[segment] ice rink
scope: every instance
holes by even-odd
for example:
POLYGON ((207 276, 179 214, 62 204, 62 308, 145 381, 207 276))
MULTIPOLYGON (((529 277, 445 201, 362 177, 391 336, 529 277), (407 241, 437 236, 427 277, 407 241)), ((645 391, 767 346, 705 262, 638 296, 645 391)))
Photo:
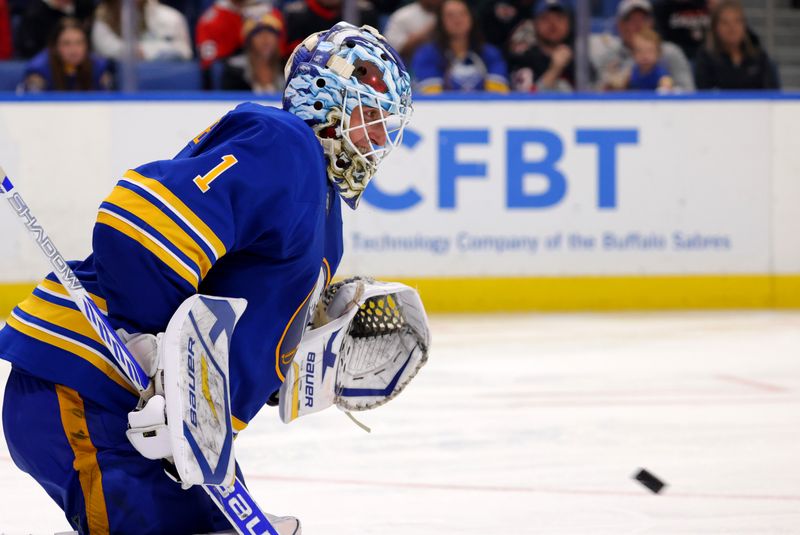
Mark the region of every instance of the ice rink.
MULTIPOLYGON (((433 346, 430 361, 406 392, 387 406, 360 416, 373 430, 368 435, 335 409, 283 426, 274 410, 266 408, 235 443, 251 491, 265 510, 301 517, 306 535, 631 534, 800 533, 800 312, 686 312, 682 313, 455 316, 433 316, 433 346), (663 494, 653 495, 630 477, 642 466, 669 483, 663 494)), ((49 534, 69 528, 60 511, 29 477, 17 471, 0 441, 0 534, 49 534)), ((1 363, 0 382, 5 380, 9 365, 1 363)))

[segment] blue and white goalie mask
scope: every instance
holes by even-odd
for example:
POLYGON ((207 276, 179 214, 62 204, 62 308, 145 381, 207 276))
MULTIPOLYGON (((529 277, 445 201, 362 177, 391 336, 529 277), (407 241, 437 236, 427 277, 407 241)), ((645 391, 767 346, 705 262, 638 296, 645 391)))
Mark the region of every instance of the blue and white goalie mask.
POLYGON ((285 72, 287 83, 283 98, 283 108, 298 116, 313 128, 322 145, 328 161, 328 176, 346 203, 355 210, 367 185, 376 172, 380 163, 402 140, 402 134, 412 112, 410 77, 396 52, 375 29, 369 26, 356 27, 341 21, 329 30, 310 36, 294 50, 287 63, 285 72))

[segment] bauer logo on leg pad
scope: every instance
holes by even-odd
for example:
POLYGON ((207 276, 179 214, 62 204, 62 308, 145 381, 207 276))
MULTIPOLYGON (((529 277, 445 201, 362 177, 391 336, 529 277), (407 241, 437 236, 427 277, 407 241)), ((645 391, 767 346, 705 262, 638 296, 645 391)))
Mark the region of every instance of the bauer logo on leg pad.
POLYGON ((195 484, 226 484, 232 481, 234 473, 233 434, 231 418, 228 351, 234 328, 246 305, 245 301, 196 295, 184 302, 170 321, 161 344, 168 418, 175 465, 185 487, 195 484))

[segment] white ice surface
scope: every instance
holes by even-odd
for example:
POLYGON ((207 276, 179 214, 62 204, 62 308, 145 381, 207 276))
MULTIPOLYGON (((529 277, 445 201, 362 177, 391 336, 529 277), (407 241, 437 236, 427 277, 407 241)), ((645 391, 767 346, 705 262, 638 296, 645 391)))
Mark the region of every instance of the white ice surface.
MULTIPOLYGON (((800 533, 800 312, 705 312, 687 313, 476 316, 432 317, 433 346, 430 361, 405 393, 385 407, 360 416, 374 431, 367 435, 334 409, 284 426, 275 411, 266 407, 235 443, 251 491, 265 510, 301 517, 306 535, 432 535, 613 534, 800 533), (630 477, 640 467, 647 468, 670 484, 661 495, 652 495, 630 477)), ((59 510, 31 478, 16 470, 0 440, 0 534, 49 534, 69 528, 59 510)), ((5 380, 9 365, 1 363, 0 382, 5 380)))

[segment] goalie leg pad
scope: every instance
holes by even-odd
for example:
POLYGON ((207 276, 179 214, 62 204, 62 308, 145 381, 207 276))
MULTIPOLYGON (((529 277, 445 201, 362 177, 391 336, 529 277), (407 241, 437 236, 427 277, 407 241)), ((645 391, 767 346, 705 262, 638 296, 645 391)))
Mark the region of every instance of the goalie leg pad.
POLYGON ((197 484, 230 484, 235 476, 235 468, 228 368, 228 355, 231 337, 236 323, 246 307, 246 300, 196 295, 187 299, 178 309, 170 321, 159 346, 159 359, 164 365, 164 387, 173 461, 184 488, 197 484))

